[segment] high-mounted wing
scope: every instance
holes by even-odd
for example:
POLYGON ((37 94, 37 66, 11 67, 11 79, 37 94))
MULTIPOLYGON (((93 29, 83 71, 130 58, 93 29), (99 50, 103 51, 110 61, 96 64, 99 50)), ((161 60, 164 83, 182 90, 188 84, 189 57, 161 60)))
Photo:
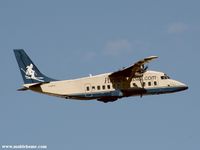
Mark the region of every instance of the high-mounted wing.
POLYGON ((157 58, 159 57, 156 56, 149 56, 151 57, 144 58, 144 59, 137 62, 131 66, 118 71, 114 72, 108 76, 111 78, 120 77, 125 77, 134 78, 132 77, 138 76, 137 73, 140 74, 144 72, 144 65, 157 58))

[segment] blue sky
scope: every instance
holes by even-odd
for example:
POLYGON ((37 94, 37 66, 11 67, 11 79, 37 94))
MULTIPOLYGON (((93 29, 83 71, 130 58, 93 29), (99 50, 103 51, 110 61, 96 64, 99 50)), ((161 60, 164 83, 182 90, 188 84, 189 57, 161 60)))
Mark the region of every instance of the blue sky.
POLYGON ((149 1, 145 0, 121 1, 115 0, 87 1, 29 1, 23 0, 13 1, 0 1, 0 64, 1 68, 0 107, 0 144, 46 144, 50 150, 57 149, 83 149, 92 150, 113 149, 117 150, 128 149, 144 150, 149 149, 155 150, 200 149, 200 122, 199 118, 200 110, 198 79, 200 74, 199 66, 200 32, 199 6, 200 2, 196 0, 185 1, 187 0, 149 1), (42 72, 53 78, 60 79, 69 79, 117 70, 149 55, 156 55, 160 58, 148 65, 150 69, 166 72, 170 76, 185 83, 189 86, 189 90, 174 94, 155 96, 124 98, 113 103, 106 104, 95 101, 68 101, 31 92, 17 92, 16 90, 23 84, 13 52, 14 48, 24 48, 42 72))

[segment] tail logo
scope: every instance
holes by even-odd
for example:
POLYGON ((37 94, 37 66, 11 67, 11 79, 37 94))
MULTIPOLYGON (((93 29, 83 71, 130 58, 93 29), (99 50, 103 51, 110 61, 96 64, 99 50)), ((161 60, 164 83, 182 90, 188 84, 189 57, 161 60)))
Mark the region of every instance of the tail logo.
POLYGON ((37 74, 33 69, 33 64, 30 64, 30 65, 26 67, 26 71, 22 69, 24 68, 21 68, 21 69, 25 74, 26 79, 31 79, 36 80, 41 82, 45 81, 41 79, 43 79, 43 77, 37 77, 36 78, 37 74))

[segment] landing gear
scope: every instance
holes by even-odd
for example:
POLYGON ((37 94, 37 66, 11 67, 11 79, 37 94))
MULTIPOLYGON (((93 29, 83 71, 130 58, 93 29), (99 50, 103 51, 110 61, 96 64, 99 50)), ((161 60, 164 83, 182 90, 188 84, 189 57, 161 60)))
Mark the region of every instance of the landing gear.
POLYGON ((117 100, 119 98, 111 98, 113 99, 109 98, 100 98, 102 99, 97 99, 97 101, 104 102, 104 103, 113 102, 117 100))

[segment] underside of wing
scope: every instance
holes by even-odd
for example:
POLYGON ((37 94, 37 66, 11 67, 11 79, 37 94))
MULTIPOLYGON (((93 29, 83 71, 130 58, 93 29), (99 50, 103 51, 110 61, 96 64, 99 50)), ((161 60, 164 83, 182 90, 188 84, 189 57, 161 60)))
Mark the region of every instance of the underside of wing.
POLYGON ((129 77, 129 78, 140 76, 138 75, 144 73, 147 68, 144 68, 144 65, 157 58, 159 57, 156 56, 152 56, 145 58, 137 62, 131 66, 118 71, 114 72, 108 76, 111 78, 120 77, 129 77))

